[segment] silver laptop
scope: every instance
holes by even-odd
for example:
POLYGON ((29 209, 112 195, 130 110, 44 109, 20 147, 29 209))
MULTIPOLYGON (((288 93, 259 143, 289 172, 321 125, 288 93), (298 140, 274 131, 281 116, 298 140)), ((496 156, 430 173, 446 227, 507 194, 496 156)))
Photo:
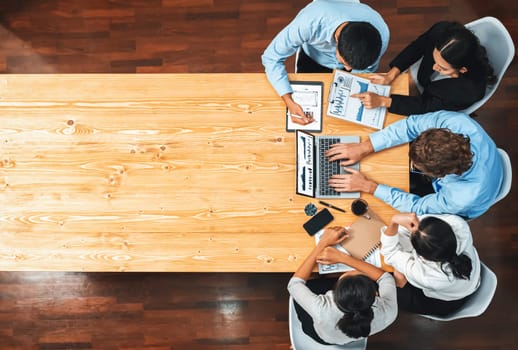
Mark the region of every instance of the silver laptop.
MULTIPOLYGON (((332 135, 324 136, 315 136, 307 132, 297 130, 296 135, 296 193, 302 195, 317 198, 360 198, 360 192, 336 192, 333 188, 329 186, 328 181, 331 176, 337 174, 344 174, 348 173, 340 165, 340 161, 329 162, 325 154, 331 145, 337 143, 359 143, 361 137, 357 136, 336 136, 332 135)), ((359 163, 349 166, 355 169, 359 169, 359 163)))

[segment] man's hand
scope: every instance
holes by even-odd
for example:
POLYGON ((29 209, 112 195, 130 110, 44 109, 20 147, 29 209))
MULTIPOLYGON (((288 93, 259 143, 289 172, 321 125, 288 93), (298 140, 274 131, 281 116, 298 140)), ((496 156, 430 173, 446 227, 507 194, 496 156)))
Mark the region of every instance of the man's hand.
POLYGON ((291 120, 295 123, 299 124, 304 125, 314 122, 314 117, 307 117, 304 112, 302 107, 293 100, 290 92, 290 94, 286 94, 282 96, 282 100, 283 99, 287 107, 290 114, 291 120))
POLYGON ((369 179, 362 174, 357 170, 350 168, 344 167, 345 170, 351 174, 332 175, 329 181, 329 185, 334 188, 335 191, 340 192, 349 192, 360 191, 373 194, 377 187, 377 183, 369 179))
POLYGON ((369 140, 358 143, 350 143, 344 144, 340 143, 334 144, 327 150, 325 154, 329 161, 342 160, 341 165, 346 166, 351 165, 359 161, 366 156, 374 151, 372 144, 369 140))
POLYGON ((362 92, 364 93, 352 94, 351 93, 350 97, 357 98, 359 98, 362 104, 368 109, 380 107, 390 107, 392 101, 390 97, 381 96, 375 93, 371 92, 362 92))
POLYGON ((323 264, 329 265, 330 264, 340 263, 343 262, 343 256, 346 255, 345 253, 340 251, 333 247, 326 247, 317 257, 317 262, 323 264))

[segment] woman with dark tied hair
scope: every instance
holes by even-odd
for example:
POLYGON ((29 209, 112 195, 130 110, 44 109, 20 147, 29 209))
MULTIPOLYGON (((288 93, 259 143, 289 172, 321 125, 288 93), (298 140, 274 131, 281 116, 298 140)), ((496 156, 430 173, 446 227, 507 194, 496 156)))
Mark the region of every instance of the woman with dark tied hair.
POLYGON ((452 313, 461 307, 467 298, 478 288, 480 281, 480 263, 477 252, 473 245, 472 237, 467 222, 456 215, 445 215, 423 216, 419 218, 413 213, 407 213, 394 215, 390 225, 382 229, 382 253, 387 263, 393 266, 396 270, 394 274, 398 288, 397 294, 399 307, 410 312, 442 316, 452 313))
POLYGON ((386 97, 369 92, 353 95, 361 100, 366 108, 387 107, 390 112, 403 115, 420 114, 440 110, 447 110, 456 111, 463 110, 482 98, 485 94, 487 86, 496 83, 496 78, 488 61, 485 48, 481 45, 477 37, 463 25, 457 22, 448 22, 444 21, 435 24, 402 51, 390 64, 391 69, 385 74, 374 74, 369 77, 373 83, 390 84, 402 71, 409 70, 410 96, 394 94, 386 97))
POLYGON ((344 334, 354 338, 366 337, 370 334, 371 322, 374 316, 372 308, 378 291, 378 284, 365 275, 354 275, 347 277, 347 275, 343 275, 344 277, 339 279, 334 290, 334 300, 339 310, 344 313, 343 317, 338 321, 337 326, 344 334))
POLYGON ((303 331, 318 342, 324 344, 345 344, 376 333, 388 327, 395 319, 397 315, 396 290, 394 279, 391 275, 370 264, 352 257, 331 246, 340 243, 347 238, 347 231, 342 227, 334 227, 327 229, 317 245, 297 270, 289 282, 288 290, 295 302, 297 316, 301 321, 303 331), (324 278, 312 280, 308 280, 317 261, 324 264, 344 263, 356 269, 346 272, 338 278, 324 278))

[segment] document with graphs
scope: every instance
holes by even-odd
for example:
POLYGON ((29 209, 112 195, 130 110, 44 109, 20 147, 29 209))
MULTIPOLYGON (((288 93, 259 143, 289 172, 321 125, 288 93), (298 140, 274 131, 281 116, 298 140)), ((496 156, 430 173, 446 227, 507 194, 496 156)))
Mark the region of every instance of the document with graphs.
POLYGON ((327 115, 347 121, 353 122, 377 129, 383 129, 386 112, 386 107, 381 107, 370 109, 364 108, 359 98, 354 98, 349 95, 370 91, 382 96, 389 96, 390 92, 390 85, 385 85, 373 84, 367 79, 339 70, 335 70, 333 80, 331 84, 329 95, 327 115))

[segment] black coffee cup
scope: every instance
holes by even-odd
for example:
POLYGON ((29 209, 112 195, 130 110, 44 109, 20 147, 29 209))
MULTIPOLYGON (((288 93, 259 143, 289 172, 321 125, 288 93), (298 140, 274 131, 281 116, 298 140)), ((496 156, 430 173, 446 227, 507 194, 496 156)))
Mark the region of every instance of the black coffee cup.
POLYGON ((370 216, 366 213, 368 213, 368 204, 365 200, 361 199, 355 199, 352 203, 351 205, 351 209, 352 213, 358 216, 363 216, 368 219, 370 219, 370 216))

